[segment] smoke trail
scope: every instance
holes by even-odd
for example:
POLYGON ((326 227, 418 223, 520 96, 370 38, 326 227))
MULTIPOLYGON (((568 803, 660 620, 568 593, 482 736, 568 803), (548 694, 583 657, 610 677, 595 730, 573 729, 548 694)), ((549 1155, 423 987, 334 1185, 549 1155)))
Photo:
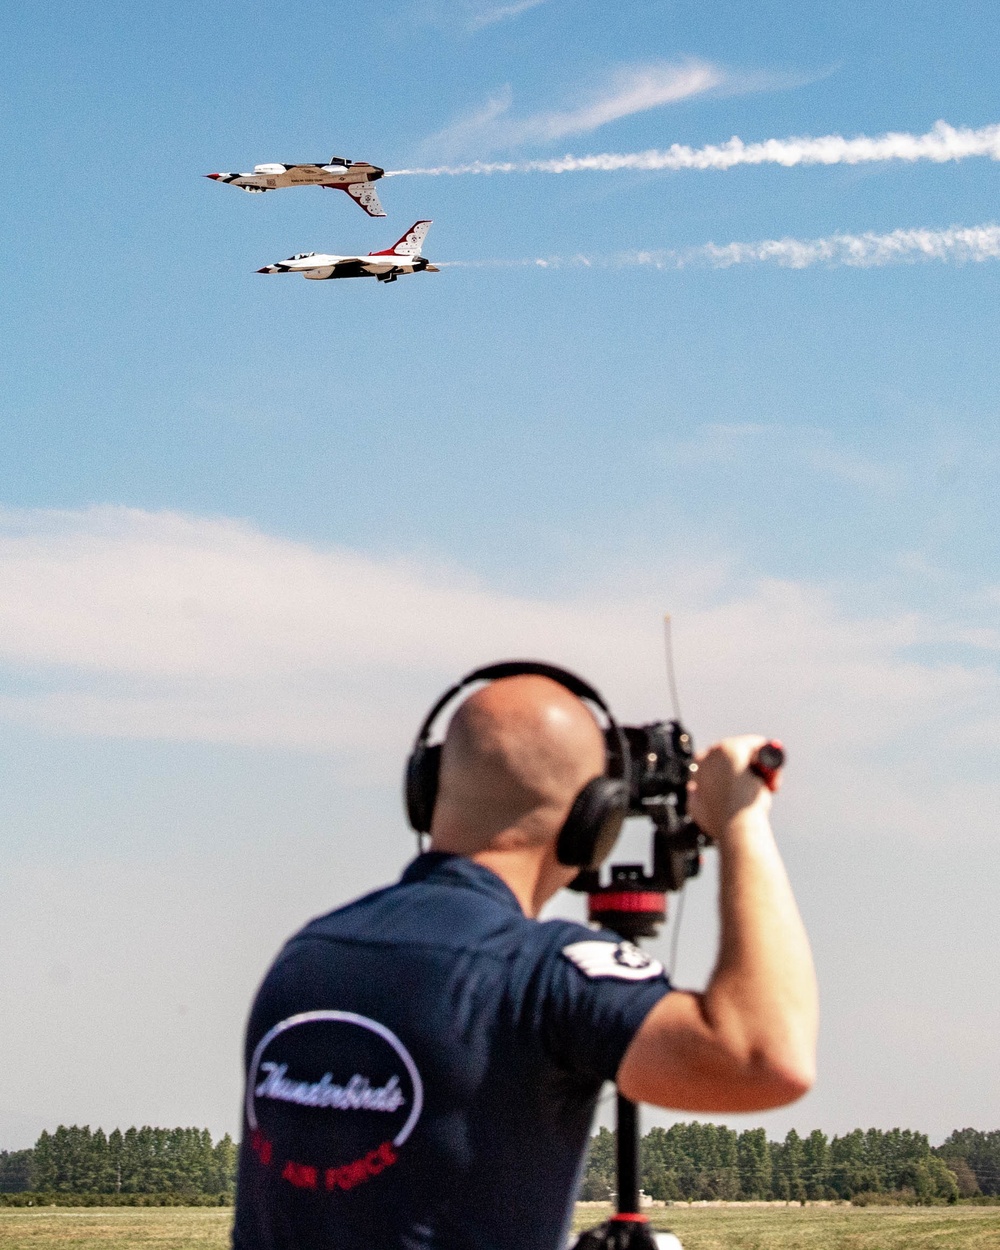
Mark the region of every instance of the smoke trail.
POLYGON ((954 263, 977 262, 1000 259, 1000 227, 991 224, 965 228, 953 227, 943 230, 919 229, 899 229, 886 234, 865 233, 860 235, 842 234, 810 240, 789 238, 749 243, 734 242, 721 247, 711 243, 695 250, 690 262, 682 255, 678 267, 701 260, 714 268, 724 268, 747 263, 774 263, 786 268, 803 269, 819 263, 834 266, 873 267, 933 260, 954 263))
POLYGON ((699 268, 724 269, 747 264, 774 264, 784 268, 803 269, 819 264, 831 267, 877 268, 889 265, 933 261, 949 263, 981 262, 1000 259, 1000 225, 986 224, 973 227, 952 227, 944 230, 922 229, 898 229, 889 233, 837 234, 823 238, 809 239, 786 238, 719 245, 711 243, 685 250, 668 249, 626 252, 600 257, 581 255, 510 260, 489 260, 441 262, 441 267, 474 268, 538 267, 547 269, 588 267, 611 269, 646 267, 668 270, 699 268))
POLYGON ((675 143, 665 150, 654 149, 636 153, 609 153, 578 157, 567 155, 561 158, 518 162, 476 162, 454 166, 440 166, 389 171, 385 176, 454 176, 468 174, 598 172, 680 170, 727 170, 735 166, 773 164, 783 166, 857 164, 897 160, 911 162, 926 160, 941 163, 985 156, 1000 161, 1000 125, 994 124, 977 129, 955 128, 939 119, 926 134, 890 133, 876 137, 860 136, 848 139, 839 135, 778 139, 746 144, 736 136, 724 144, 693 148, 675 143))

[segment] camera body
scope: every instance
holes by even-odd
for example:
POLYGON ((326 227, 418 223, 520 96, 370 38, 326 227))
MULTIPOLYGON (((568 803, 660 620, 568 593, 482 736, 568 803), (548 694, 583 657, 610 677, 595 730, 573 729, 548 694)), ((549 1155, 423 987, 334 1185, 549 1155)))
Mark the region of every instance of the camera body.
MULTIPOLYGON (((629 818, 647 816, 652 822, 652 873, 647 873, 643 865, 617 865, 612 868, 611 885, 601 886, 597 872, 583 871, 570 885, 570 889, 594 895, 602 893, 609 896, 635 892, 658 893, 675 892, 700 871, 700 851, 708 840, 687 816, 687 784, 697 769, 691 736, 677 720, 655 722, 640 726, 621 726, 629 748, 629 818)), ((616 746, 609 734, 609 748, 616 746)))
POLYGON ((656 722, 642 726, 623 726, 622 730, 628 742, 630 759, 630 797, 629 816, 649 816, 656 826, 675 832, 687 817, 687 784, 696 768, 692 738, 677 720, 656 722))

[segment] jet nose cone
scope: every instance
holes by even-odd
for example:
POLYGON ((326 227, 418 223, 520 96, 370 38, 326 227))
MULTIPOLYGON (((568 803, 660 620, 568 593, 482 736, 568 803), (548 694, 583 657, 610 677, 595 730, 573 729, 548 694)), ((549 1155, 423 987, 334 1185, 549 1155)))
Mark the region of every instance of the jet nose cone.
POLYGON ((203 176, 210 179, 217 180, 221 177, 219 173, 209 173, 203 176))
POLYGON ((260 274, 271 274, 279 272, 278 267, 271 265, 265 266, 255 271, 260 274))

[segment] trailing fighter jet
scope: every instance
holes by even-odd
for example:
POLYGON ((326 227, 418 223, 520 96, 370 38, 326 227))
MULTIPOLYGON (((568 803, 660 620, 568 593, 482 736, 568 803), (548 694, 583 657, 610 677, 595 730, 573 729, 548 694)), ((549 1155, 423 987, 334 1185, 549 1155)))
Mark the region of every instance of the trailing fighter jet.
POLYGON ((420 253, 422 243, 432 222, 428 220, 417 221, 391 248, 365 255, 342 256, 313 253, 297 254, 284 261, 262 267, 256 272, 264 274, 300 273, 307 279, 319 280, 355 277, 372 276, 381 282, 394 282, 399 275, 421 272, 439 272, 438 268, 427 261, 420 253))
POLYGON ((296 185, 314 185, 346 191, 371 217, 386 217, 373 183, 384 175, 384 170, 368 163, 350 161, 334 155, 327 165, 313 164, 263 164, 255 166, 252 173, 209 173, 205 177, 234 185, 247 192, 258 193, 296 185))

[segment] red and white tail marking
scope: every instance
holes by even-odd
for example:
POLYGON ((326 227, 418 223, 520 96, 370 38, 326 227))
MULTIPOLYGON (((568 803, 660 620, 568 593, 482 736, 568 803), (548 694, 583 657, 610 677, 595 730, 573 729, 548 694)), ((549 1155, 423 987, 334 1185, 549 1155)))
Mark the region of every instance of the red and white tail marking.
POLYGON ((417 222, 390 248, 380 251, 368 253, 372 256, 383 256, 394 255, 408 257, 416 257, 420 256, 422 245, 431 224, 431 220, 422 220, 417 222))

